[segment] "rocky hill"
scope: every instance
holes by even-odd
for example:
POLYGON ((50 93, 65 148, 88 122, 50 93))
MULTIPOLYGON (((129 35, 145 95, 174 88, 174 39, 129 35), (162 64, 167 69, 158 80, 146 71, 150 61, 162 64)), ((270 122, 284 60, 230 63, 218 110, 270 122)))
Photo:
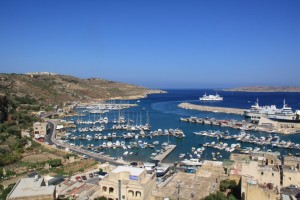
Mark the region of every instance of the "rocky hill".
POLYGON ((38 102, 42 104, 57 104, 69 101, 77 101, 86 102, 98 100, 103 100, 115 98, 118 99, 131 99, 143 97, 150 93, 159 93, 162 91, 156 90, 149 90, 143 87, 123 83, 110 81, 97 78, 82 79, 75 77, 65 75, 47 74, 0 74, 0 94, 8 94, 11 96, 24 96, 33 98, 38 102))
POLYGON ((300 87, 294 87, 290 86, 286 87, 282 87, 264 86, 246 86, 248 87, 244 87, 232 88, 224 89, 224 91, 232 91, 249 92, 300 92, 300 87))

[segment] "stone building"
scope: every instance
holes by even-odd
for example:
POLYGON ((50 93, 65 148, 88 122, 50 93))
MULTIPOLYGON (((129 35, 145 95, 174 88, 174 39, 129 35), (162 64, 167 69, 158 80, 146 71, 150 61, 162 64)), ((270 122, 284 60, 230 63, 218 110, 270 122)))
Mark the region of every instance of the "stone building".
POLYGON ((47 127, 48 123, 46 122, 35 122, 33 125, 33 127, 34 135, 38 134, 40 137, 45 136, 47 133, 47 127))
POLYGON ((100 196, 104 196, 110 200, 139 200, 148 200, 152 198, 151 191, 155 188, 156 184, 156 173, 151 174, 147 174, 147 172, 145 169, 126 166, 120 166, 115 169, 109 173, 109 175, 105 177, 99 182, 100 188, 100 196))

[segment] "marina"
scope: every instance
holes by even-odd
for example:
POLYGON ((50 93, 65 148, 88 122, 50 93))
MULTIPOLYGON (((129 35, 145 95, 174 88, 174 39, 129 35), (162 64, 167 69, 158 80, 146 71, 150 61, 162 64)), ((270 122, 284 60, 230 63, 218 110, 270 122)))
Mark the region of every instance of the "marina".
MULTIPOLYGON (((297 141, 298 136, 294 134, 288 136, 280 135, 279 146, 273 140, 269 142, 268 134, 276 135, 276 129, 266 126, 265 127, 245 120, 241 114, 244 109, 237 108, 239 114, 220 112, 214 112, 216 107, 220 107, 228 112, 230 106, 227 100, 231 99, 225 91, 222 96, 226 97, 226 101, 210 102, 202 102, 200 106, 215 107, 209 111, 204 112, 191 109, 183 109, 178 106, 178 101, 161 100, 168 94, 150 96, 146 99, 134 100, 125 102, 129 104, 137 104, 137 106, 133 106, 119 110, 110 110, 104 113, 91 113, 89 107, 80 107, 76 108, 77 116, 67 117, 65 120, 69 122, 73 121, 75 128, 67 128, 58 139, 62 142, 78 149, 83 149, 94 154, 105 155, 109 156, 113 159, 119 159, 128 162, 136 161, 151 162, 157 160, 156 162, 170 163, 177 162, 187 166, 200 165, 203 159, 219 160, 228 159, 231 153, 236 152, 273 151, 274 152, 278 151, 283 155, 296 155, 300 152, 297 143, 289 143, 289 141, 297 141), (164 154, 162 146, 166 142, 177 147, 164 154), (241 131, 246 131, 246 136, 242 138, 235 136, 240 136, 241 131), (207 135, 200 135, 205 131, 207 135), (260 138, 265 136, 265 141, 260 138), (227 107, 221 107, 224 103, 227 107)), ((189 99, 187 95, 180 97, 180 93, 176 93, 174 100, 180 100, 179 104, 189 99)), ((173 97, 172 90, 170 96, 173 97)), ((190 103, 196 105, 194 101, 190 103)), ((234 98, 240 100, 243 98, 234 98)), ((252 104, 247 102, 247 105, 252 104)))
MULTIPOLYGON (((280 131, 274 127, 269 125, 262 125, 256 124, 248 121, 242 120, 244 121, 230 120, 219 120, 212 118, 204 118, 191 117, 187 118, 180 118, 180 121, 185 122, 195 123, 200 124, 215 125, 213 126, 229 127, 235 129, 253 131, 259 131, 271 133, 280 133, 280 131)), ((294 134, 300 132, 300 130, 295 130, 294 134)))

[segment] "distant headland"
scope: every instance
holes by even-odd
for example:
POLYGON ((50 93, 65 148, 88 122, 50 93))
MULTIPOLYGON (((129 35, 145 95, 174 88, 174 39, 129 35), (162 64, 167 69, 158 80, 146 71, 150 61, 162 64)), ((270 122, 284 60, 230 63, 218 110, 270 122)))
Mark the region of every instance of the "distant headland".
POLYGON ((229 88, 223 90, 226 91, 230 91, 247 92, 300 92, 300 87, 294 86, 282 86, 278 87, 272 86, 244 86, 246 87, 229 88))

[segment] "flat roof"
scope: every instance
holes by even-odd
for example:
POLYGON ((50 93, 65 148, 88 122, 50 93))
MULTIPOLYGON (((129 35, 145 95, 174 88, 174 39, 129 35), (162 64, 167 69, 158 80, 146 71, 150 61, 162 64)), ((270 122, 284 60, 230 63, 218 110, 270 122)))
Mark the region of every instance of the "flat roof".
POLYGON ((131 174, 129 175, 137 176, 141 175, 145 170, 145 169, 133 167, 127 166, 120 166, 118 167, 111 172, 113 173, 128 172, 131 174))
POLYGON ((222 167, 223 166, 223 162, 222 161, 218 161, 204 160, 203 164, 201 165, 204 166, 211 166, 222 167))
POLYGON ((41 186, 43 181, 43 178, 39 178, 39 179, 35 181, 35 178, 23 178, 19 180, 19 181, 15 186, 7 198, 17 198, 24 197, 37 196, 52 195, 54 194, 55 186, 41 186))
POLYGON ((283 156, 285 161, 300 161, 300 157, 290 156, 283 156))

